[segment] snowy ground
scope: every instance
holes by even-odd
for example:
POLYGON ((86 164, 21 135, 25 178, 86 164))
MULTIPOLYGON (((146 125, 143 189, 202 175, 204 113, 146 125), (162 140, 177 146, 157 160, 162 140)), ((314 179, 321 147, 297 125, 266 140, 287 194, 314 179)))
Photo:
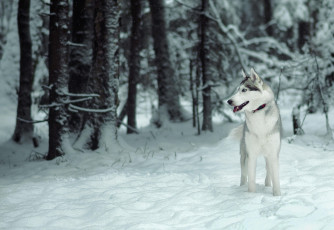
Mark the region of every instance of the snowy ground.
MULTIPOLYGON (((259 158, 257 170, 257 193, 249 194, 246 186, 239 187, 239 165, 238 142, 224 138, 231 128, 238 124, 216 124, 214 134, 209 133, 198 137, 188 123, 171 125, 161 130, 147 128, 142 130, 142 135, 127 135, 121 133, 123 146, 130 145, 121 153, 124 157, 117 161, 117 156, 112 156, 105 153, 74 153, 50 162, 34 160, 31 158, 46 150, 45 142, 38 150, 26 145, 17 146, 7 141, 11 134, 14 124, 13 115, 2 113, 0 128, 1 145, 0 150, 0 229, 113 229, 117 230, 128 229, 187 229, 334 229, 334 148, 321 138, 308 134, 289 145, 285 136, 281 152, 280 164, 282 197, 273 197, 271 189, 264 187, 264 161, 259 158)), ((323 116, 310 114, 305 121, 305 130, 319 135, 325 132, 323 116)), ((287 136, 290 135, 290 110, 282 111, 287 136)))

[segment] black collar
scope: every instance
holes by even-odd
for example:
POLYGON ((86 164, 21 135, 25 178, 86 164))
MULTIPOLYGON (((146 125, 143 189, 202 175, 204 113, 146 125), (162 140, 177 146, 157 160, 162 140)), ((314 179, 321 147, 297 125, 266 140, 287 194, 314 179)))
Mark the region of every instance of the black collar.
POLYGON ((253 114, 254 113, 258 111, 263 109, 264 107, 265 109, 266 104, 263 104, 260 106, 255 110, 253 110, 253 114))

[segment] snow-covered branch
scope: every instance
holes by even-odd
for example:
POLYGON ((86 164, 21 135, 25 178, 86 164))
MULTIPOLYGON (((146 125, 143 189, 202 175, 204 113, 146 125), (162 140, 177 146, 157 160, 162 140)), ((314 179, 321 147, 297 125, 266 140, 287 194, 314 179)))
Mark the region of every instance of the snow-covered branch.
POLYGON ((241 48, 239 52, 251 57, 259 60, 264 63, 268 64, 270 66, 274 66, 274 62, 272 58, 271 60, 266 53, 260 53, 256 51, 249 50, 247 49, 241 48))
MULTIPOLYGON (((64 91, 57 90, 56 93, 61 96, 78 97, 98 97, 101 95, 97 94, 79 94, 67 92, 62 92, 64 91)), ((53 85, 48 86, 46 85, 42 85, 42 89, 43 88, 47 90, 51 90, 53 87, 53 85)))
POLYGON ((221 30, 227 37, 231 42, 237 54, 239 61, 240 64, 243 69, 247 69, 242 58, 237 42, 233 36, 229 33, 229 30, 224 24, 217 9, 213 3, 212 0, 209 0, 209 4, 211 8, 211 9, 215 15, 216 19, 212 18, 213 17, 208 17, 216 22, 221 30))
POLYGON ((47 105, 41 105, 38 107, 42 108, 46 108, 57 107, 62 106, 66 104, 78 103, 81 102, 85 101, 90 100, 93 98, 91 97, 86 97, 88 98, 83 98, 72 100, 68 100, 61 103, 54 103, 47 105))
POLYGON ((241 37, 243 40, 241 46, 247 46, 255 44, 264 43, 272 45, 275 48, 283 54, 289 57, 289 58, 293 59, 295 58, 295 54, 289 51, 289 49, 281 44, 275 39, 271 37, 259 37, 247 40, 241 37))
POLYGON ((220 84, 215 83, 212 81, 208 81, 206 84, 201 87, 197 88, 198 91, 202 91, 207 88, 210 87, 217 87, 222 85, 220 84))
POLYGON ((86 47, 86 45, 81 43, 76 43, 68 41, 66 44, 67 46, 80 47, 86 47))
POLYGON ((196 8, 196 7, 191 6, 179 0, 174 0, 181 5, 186 7, 196 12, 197 13, 202 13, 197 9, 196 8))
POLYGON ((66 92, 57 91, 58 95, 64 96, 75 97, 98 97, 101 95, 97 94, 78 94, 66 92))
POLYGON ((21 122, 33 124, 34 123, 38 123, 47 122, 48 120, 49 119, 41 120, 35 120, 37 121, 23 119, 19 117, 17 117, 17 120, 21 121, 21 122))
POLYGON ((51 86, 43 85, 41 85, 42 88, 47 90, 51 90, 53 88, 53 84, 49 85, 51 86))
POLYGON ((70 110, 74 112, 78 112, 79 111, 83 112, 100 113, 105 113, 110 112, 115 110, 115 106, 109 108, 103 109, 99 109, 85 108, 77 106, 70 104, 69 107, 70 110))

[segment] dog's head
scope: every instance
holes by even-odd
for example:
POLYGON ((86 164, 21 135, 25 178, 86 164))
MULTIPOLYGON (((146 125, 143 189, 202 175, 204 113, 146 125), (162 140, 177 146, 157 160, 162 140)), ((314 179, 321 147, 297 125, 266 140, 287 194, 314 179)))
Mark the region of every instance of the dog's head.
POLYGON ((264 90, 265 85, 263 81, 254 70, 252 67, 250 75, 247 75, 243 70, 242 73, 244 78, 237 89, 236 93, 226 102, 230 105, 234 107, 233 111, 234 113, 242 111, 256 111, 260 106, 264 104, 271 99, 270 91, 269 94, 265 93, 265 88, 264 90))

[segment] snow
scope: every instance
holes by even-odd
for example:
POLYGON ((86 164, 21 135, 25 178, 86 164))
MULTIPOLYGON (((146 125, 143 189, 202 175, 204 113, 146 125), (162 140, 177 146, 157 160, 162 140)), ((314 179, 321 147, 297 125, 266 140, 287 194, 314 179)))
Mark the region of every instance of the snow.
MULTIPOLYGON (((214 131, 197 136, 196 129, 191 127, 191 121, 177 124, 164 123, 162 128, 158 129, 148 126, 151 116, 150 110, 155 101, 148 102, 150 96, 145 96, 146 103, 140 103, 138 118, 139 135, 126 135, 124 126, 120 131, 118 143, 112 142, 106 144, 109 150, 116 144, 118 149, 109 154, 102 148, 94 152, 81 150, 83 144, 80 138, 74 147, 69 142, 65 143, 66 155, 51 161, 41 160, 47 149, 47 123, 36 124, 36 132, 40 139, 40 147, 34 148, 32 143, 18 145, 9 140, 15 127, 16 92, 19 76, 19 53, 16 21, 13 18, 11 29, 8 34, 5 52, 0 65, 0 229, 85 229, 89 230, 100 229, 133 230, 142 229, 169 229, 173 230, 222 229, 334 229, 334 144, 325 138, 326 130, 324 114, 311 114, 306 117, 303 127, 306 135, 292 139, 292 128, 291 113, 294 105, 291 101, 292 97, 297 104, 300 100, 299 95, 280 95, 282 121, 285 130, 280 157, 280 176, 282 196, 278 197, 272 196, 272 189, 264 186, 265 172, 264 160, 260 158, 258 162, 256 183, 257 193, 247 193, 247 186, 240 186, 239 144, 233 140, 226 138, 231 129, 240 124, 222 123, 222 116, 214 116, 214 131)), ((284 5, 274 13, 280 25, 287 28, 291 25, 292 19, 288 9, 284 5)), ((331 108, 329 115, 330 125, 334 129, 334 112, 331 108)), ((45 118, 44 114, 35 114, 33 119, 40 120, 45 118)), ((317 33, 317 39, 321 41, 326 34, 317 33)), ((44 74, 39 66, 38 79, 44 74)), ((322 32, 329 26, 324 23, 322 32)), ((232 117, 237 121, 241 117, 232 117)))
MULTIPOLYGON (((240 173, 238 145, 234 140, 225 138, 230 130, 239 124, 217 123, 214 132, 197 136, 190 123, 166 124, 161 130, 150 127, 142 128, 140 135, 127 135, 121 130, 120 135, 120 143, 124 148, 123 157, 103 152, 76 152, 72 149, 70 154, 52 161, 35 160, 39 153, 45 153, 47 145, 46 140, 42 140, 42 145, 37 149, 29 145, 16 145, 8 140, 11 131, 6 123, 1 122, 0 136, 3 143, 0 148, 0 229, 186 229, 332 229, 334 225, 334 183, 333 179, 334 147, 325 143, 319 136, 325 133, 324 117, 319 114, 310 115, 306 118, 304 129, 308 134, 289 145, 287 138, 291 133, 290 109, 283 110, 282 114, 286 136, 283 141, 280 163, 282 197, 273 197, 271 188, 264 187, 265 169, 264 160, 258 159, 257 176, 257 193, 248 193, 246 186, 239 186, 240 173), (312 136, 312 132, 318 135, 318 139, 312 136)), ((2 121, 16 113, 14 109, 11 114, 0 114, 2 121)))

